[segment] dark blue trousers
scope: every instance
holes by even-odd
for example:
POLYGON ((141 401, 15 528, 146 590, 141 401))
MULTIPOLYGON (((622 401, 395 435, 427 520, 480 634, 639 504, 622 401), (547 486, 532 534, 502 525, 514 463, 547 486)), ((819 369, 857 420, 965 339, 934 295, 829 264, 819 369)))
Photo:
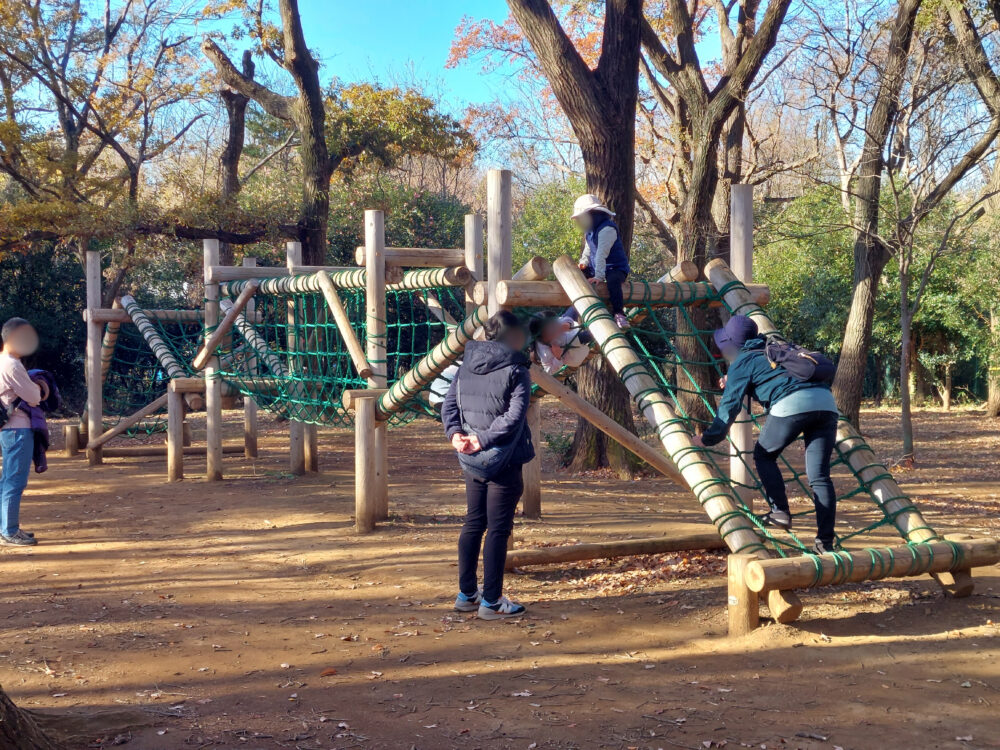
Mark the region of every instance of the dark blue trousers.
POLYGON ((782 452, 801 435, 804 439, 806 471, 816 511, 817 538, 829 547, 833 545, 836 511, 836 497, 830 473, 831 457, 836 441, 838 414, 827 411, 811 411, 785 417, 769 415, 760 433, 754 452, 754 462, 767 500, 772 508, 788 512, 789 508, 785 482, 777 462, 782 452))
POLYGON ((477 573, 479 553, 482 547, 483 559, 483 599, 492 604, 501 598, 508 540, 512 531, 516 507, 523 492, 522 468, 519 463, 506 468, 496 477, 486 482, 466 475, 467 515, 458 542, 460 591, 469 596, 474 595, 478 588, 477 573))

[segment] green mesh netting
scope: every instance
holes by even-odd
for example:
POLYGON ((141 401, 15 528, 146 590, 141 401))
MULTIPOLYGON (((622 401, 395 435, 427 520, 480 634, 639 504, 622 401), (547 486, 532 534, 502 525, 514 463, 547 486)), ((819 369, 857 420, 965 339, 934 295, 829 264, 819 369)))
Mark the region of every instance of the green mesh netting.
MULTIPOLYGON (((107 325, 104 338, 106 343, 113 343, 109 358, 102 363, 105 370, 103 393, 105 428, 112 427, 124 418, 134 413, 166 392, 169 376, 136 327, 130 323, 107 325)), ((196 374, 190 367, 190 362, 198 350, 203 332, 202 322, 192 322, 156 319, 151 322, 175 358, 191 377, 196 374)), ((161 410, 127 431, 124 435, 135 436, 166 430, 165 410, 161 410)))
MULTIPOLYGON (((219 376, 232 387, 273 413, 302 422, 334 426, 350 426, 353 418, 342 408, 343 391, 366 387, 366 382, 358 377, 344 342, 321 292, 257 294, 255 316, 249 323, 237 323, 231 345, 220 350, 222 361, 219 376)), ((385 330, 386 361, 369 363, 381 370, 384 365, 389 387, 447 335, 448 330, 465 315, 464 290, 448 286, 431 286, 413 289, 387 290, 385 330)), ((340 289, 339 293, 362 347, 367 344, 367 332, 364 289, 340 289)), ((419 416, 437 416, 429 386, 390 419, 390 426, 406 423, 419 416)))

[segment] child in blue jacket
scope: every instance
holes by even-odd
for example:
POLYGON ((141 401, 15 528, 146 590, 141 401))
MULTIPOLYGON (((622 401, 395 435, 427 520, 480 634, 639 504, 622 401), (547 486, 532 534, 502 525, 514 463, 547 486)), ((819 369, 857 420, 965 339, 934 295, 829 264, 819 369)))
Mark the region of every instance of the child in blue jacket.
POLYGON ((602 281, 607 283, 611 310, 620 329, 628 329, 629 322, 624 310, 622 286, 630 272, 629 260, 621 240, 619 231, 613 219, 614 214, 595 194, 585 194, 575 201, 572 218, 584 233, 584 244, 579 266, 592 283, 602 281))
POLYGON ((745 398, 752 397, 769 412, 754 449, 754 461, 770 511, 764 518, 765 523, 789 530, 792 524, 784 480, 777 462, 782 452, 800 436, 804 436, 806 469, 815 507, 818 532, 813 548, 817 554, 833 551, 835 540, 836 497, 830 471, 832 452, 835 445, 839 414, 829 384, 805 382, 792 377, 781 367, 772 367, 765 352, 765 339, 759 335, 757 326, 748 316, 736 315, 725 326, 715 332, 715 341, 720 351, 730 364, 715 419, 695 443, 702 446, 712 446, 722 441, 743 407, 745 398))

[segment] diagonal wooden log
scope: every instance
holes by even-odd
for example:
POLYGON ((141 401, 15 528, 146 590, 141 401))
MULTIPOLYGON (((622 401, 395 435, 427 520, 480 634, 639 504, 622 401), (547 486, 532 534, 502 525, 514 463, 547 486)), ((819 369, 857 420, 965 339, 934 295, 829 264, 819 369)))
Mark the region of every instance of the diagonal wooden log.
MULTIPOLYGON (((553 271, 581 315, 581 322, 590 330, 608 362, 618 373, 644 416, 656 431, 668 454, 727 544, 733 552, 753 554, 762 559, 769 559, 770 555, 750 522, 739 510, 739 502, 728 480, 692 443, 691 436, 643 362, 616 325, 613 318, 573 260, 564 254, 553 263, 553 271)), ((778 622, 792 622, 801 614, 802 604, 791 592, 773 592, 769 597, 769 608, 778 622)))
POLYGON ((547 373, 539 365, 532 365, 530 370, 532 381, 547 393, 553 396, 576 413, 658 471, 684 487, 688 486, 684 478, 673 464, 670 459, 645 442, 636 435, 613 420, 597 408, 581 397, 566 385, 547 373))
POLYGON ((321 271, 316 274, 320 288, 336 324, 341 337, 360 379, 368 379, 372 374, 372 368, 358 339, 352 326, 350 318, 335 285, 327 273, 321 271))
MULTIPOLYGON (((133 297, 125 294, 121 299, 122 306, 138 329, 159 363, 170 378, 181 377, 187 377, 188 373, 175 356, 152 322, 144 313, 133 297)), ((187 394, 185 398, 188 405, 192 409, 200 409, 204 407, 205 401, 200 394, 187 394)))
POLYGON ((259 287, 259 280, 249 280, 233 304, 226 312, 219 324, 204 343, 192 361, 192 368, 196 371, 202 370, 208 363, 215 351, 233 328, 237 316, 242 314, 247 305, 253 297, 259 287))
MULTIPOLYGON (((925 542, 940 538, 927 522, 853 425, 844 418, 838 424, 837 449, 853 471, 857 474, 875 503, 880 506, 896 527, 903 538, 911 542, 925 542)), ((728 266, 720 259, 714 259, 706 265, 705 272, 712 284, 720 291, 733 314, 746 314, 756 322, 761 333, 777 332, 777 328, 766 312, 753 301, 750 294, 728 266)), ((947 593, 957 597, 969 596, 974 590, 974 582, 968 570, 932 572, 932 576, 947 593)))
POLYGON ((164 393, 156 399, 129 416, 123 419, 116 425, 99 436, 89 441, 87 445, 87 450, 94 450, 102 446, 114 438, 122 434, 145 418, 165 407, 168 396, 164 393))

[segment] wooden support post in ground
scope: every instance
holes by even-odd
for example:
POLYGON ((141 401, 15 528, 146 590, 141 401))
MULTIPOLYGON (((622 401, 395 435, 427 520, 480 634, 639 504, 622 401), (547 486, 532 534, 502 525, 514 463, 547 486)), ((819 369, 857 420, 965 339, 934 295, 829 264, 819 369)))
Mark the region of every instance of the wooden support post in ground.
MULTIPOLYGON (((86 363, 87 397, 87 428, 88 439, 100 435, 103 431, 103 391, 101 359, 101 350, 103 334, 103 325, 88 319, 87 326, 86 363)), ((99 250, 90 250, 88 237, 81 237, 79 241, 85 247, 86 299, 87 311, 102 308, 102 286, 101 255, 99 250)), ((87 451, 89 465, 98 465, 102 463, 102 454, 100 446, 87 451)))
MULTIPOLYGON (((691 442, 692 437, 644 364, 620 331, 609 311, 595 295, 589 283, 572 259, 564 255, 554 262, 553 269, 557 278, 571 298, 584 323, 594 336, 608 362, 618 373, 646 419, 656 431, 667 452, 733 552, 751 552, 766 559, 770 556, 749 520, 738 511, 738 501, 727 478, 702 458, 701 453, 691 442)), ((776 620, 785 623, 794 621, 801 612, 802 604, 792 592, 775 592, 769 595, 769 607, 776 620)))
POLYGON ((369 533, 374 531, 377 513, 378 487, 375 448, 376 423, 375 418, 375 397, 357 397, 354 403, 355 423, 355 524, 357 533, 369 533))
MULTIPOLYGON (((246 458, 258 458, 258 405, 252 396, 244 395, 244 454, 246 458)), ((247 304, 244 317, 253 321, 256 317, 255 303, 252 298, 247 304)), ((258 260, 254 257, 244 257, 241 265, 245 268, 255 268, 258 260)), ((251 373, 256 374, 257 363, 255 355, 247 358, 247 367, 251 373)))
MULTIPOLYGON (((367 272, 366 303, 367 359, 372 373, 367 380, 369 388, 384 389, 387 385, 387 346, 385 269, 386 265, 386 254, 383 211, 365 210, 365 264, 367 272)), ((381 423, 375 427, 373 438, 374 483, 368 489, 375 494, 375 520, 388 519, 388 465, 387 424, 381 423)))
POLYGON ((522 498, 522 506, 524 517, 531 519, 540 519, 542 514, 541 505, 541 458, 542 446, 540 401, 532 400, 529 405, 527 413, 527 427, 530 431, 533 444, 535 446, 536 456, 533 460, 525 464, 522 469, 522 476, 524 487, 522 498))
POLYGON ((181 481, 184 475, 183 466, 184 444, 185 403, 182 394, 176 391, 168 391, 167 398, 168 421, 167 428, 167 469, 168 481, 173 482, 181 481))
MULTIPOLYGON (((206 481, 220 481, 223 477, 222 384, 218 376, 219 362, 217 357, 212 355, 203 371, 205 386, 206 431, 206 481)), ((204 320, 206 331, 216 327, 220 321, 219 285, 211 281, 209 275, 211 267, 219 264, 219 241, 214 239, 203 240, 205 313, 204 320)))
POLYGON ((73 424, 63 426, 64 444, 64 456, 68 458, 72 458, 78 455, 80 444, 80 434, 79 425, 73 424))
POLYGON ((487 281, 489 293, 487 303, 489 316, 493 315, 501 309, 495 293, 496 284, 500 281, 510 279, 512 272, 512 203, 511 170, 489 170, 487 177, 487 281))
MULTIPOLYGON (((730 256, 733 272, 743 284, 748 285, 753 281, 753 186, 746 184, 732 184, 731 189, 730 228, 730 256)), ((753 448, 753 427, 749 413, 743 408, 730 430, 730 478, 737 494, 751 510, 755 510, 754 502, 759 495, 753 488, 754 480, 748 464, 753 448)))
POLYGON ((736 637, 748 634, 759 626, 759 600, 758 593, 749 588, 745 580, 745 572, 749 564, 754 563, 758 559, 755 555, 741 554, 730 554, 727 559, 728 599, 728 632, 730 636, 736 637))
MULTIPOLYGON (((473 275, 473 283, 484 281, 484 261, 483 257, 484 239, 484 229, 482 216, 478 214, 470 214, 465 216, 465 265, 473 275)), ((478 305, 471 295, 471 286, 466 290, 466 315, 470 314, 478 305)))
POLYGON ((304 438, 305 440, 303 447, 305 468, 307 472, 319 472, 318 435, 318 426, 309 422, 306 426, 304 438))
MULTIPOLYGON (((924 542, 937 538, 935 533, 861 435, 849 421, 842 419, 838 422, 837 449, 867 488, 872 498, 891 519, 902 537, 910 542, 924 542)), ((705 274, 718 290, 727 289, 725 299, 730 308, 737 312, 748 315, 756 322, 761 333, 777 332, 777 328, 766 312, 753 302, 748 292, 733 282, 738 281, 730 268, 719 258, 706 263, 705 274)), ((945 592, 957 597, 969 596, 973 591, 975 584, 968 570, 960 570, 933 572, 932 575, 945 592)))
MULTIPOLYGON (((306 442, 306 424, 294 419, 294 406, 289 421, 289 469, 292 474, 298 476, 306 474, 305 446, 306 442)), ((288 370, 293 377, 297 376, 300 370, 299 359, 299 346, 298 325, 295 299, 290 299, 287 304, 287 328, 288 370)), ((302 264, 302 246, 300 242, 288 241, 286 245, 286 258, 288 269, 302 264)))

